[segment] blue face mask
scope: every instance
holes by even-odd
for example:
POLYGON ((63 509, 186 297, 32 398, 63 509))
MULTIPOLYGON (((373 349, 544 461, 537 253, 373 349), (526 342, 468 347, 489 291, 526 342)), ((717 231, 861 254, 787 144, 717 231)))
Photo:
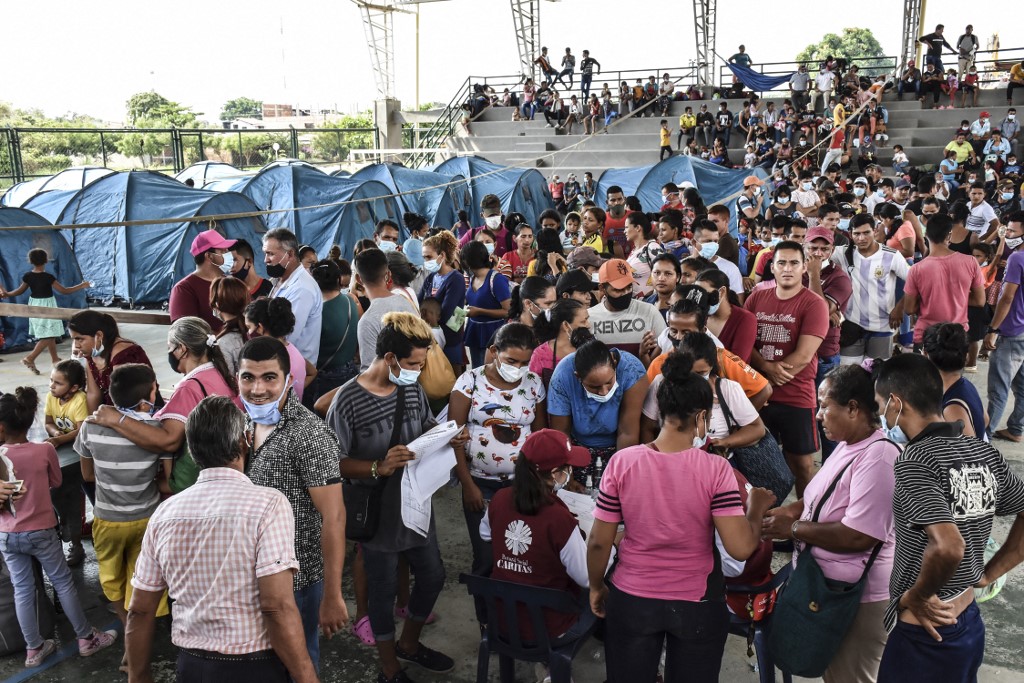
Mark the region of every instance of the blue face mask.
POLYGON ((883 199, 885 196, 884 190, 880 188, 875 192, 875 196, 879 198, 879 199, 883 199))
POLYGON ((427 273, 438 273, 441 267, 441 263, 435 259, 436 260, 424 260, 423 267, 427 273))
POLYGON ((710 260, 716 256, 720 245, 716 242, 706 242, 701 245, 700 254, 703 258, 710 260))
POLYGON ((854 187, 853 189, 853 193, 854 195, 859 197, 864 195, 865 193, 865 188, 861 187, 854 187))
POLYGON ((708 312, 708 316, 712 316, 716 314, 720 307, 720 303, 716 303, 716 304, 710 306, 708 312))
POLYGON ((281 399, 286 395, 291 385, 291 379, 290 375, 286 375, 283 390, 276 400, 263 404, 253 404, 240 397, 246 412, 255 424, 268 425, 274 425, 278 424, 281 418, 280 403, 281 399))
POLYGON ((890 396, 881 415, 881 425, 886 437, 898 445, 905 445, 910 441, 898 424, 899 418, 902 412, 902 401, 898 412, 892 427, 890 428, 887 422, 886 414, 890 403, 893 397, 890 396))
POLYGON ((485 243, 485 246, 487 251, 489 255, 493 255, 495 251, 495 244, 493 243, 485 243))
POLYGON ((588 399, 592 400, 598 403, 605 403, 611 400, 616 393, 618 388, 618 384, 616 380, 610 390, 604 395, 595 394, 585 389, 585 393, 588 399))
POLYGON ((398 245, 395 243, 390 241, 382 240, 377 245, 380 250, 385 253, 391 252, 396 250, 398 245))
POLYGON ((1014 192, 1003 192, 1002 194, 1001 192, 1001 197, 1004 201, 1008 201, 1012 200, 1014 196, 1014 192))
POLYGON ((399 364, 399 373, 397 376, 392 374, 390 366, 388 375, 391 382, 399 386, 407 386, 415 384, 417 382, 420 375, 420 371, 415 371, 402 368, 399 364))

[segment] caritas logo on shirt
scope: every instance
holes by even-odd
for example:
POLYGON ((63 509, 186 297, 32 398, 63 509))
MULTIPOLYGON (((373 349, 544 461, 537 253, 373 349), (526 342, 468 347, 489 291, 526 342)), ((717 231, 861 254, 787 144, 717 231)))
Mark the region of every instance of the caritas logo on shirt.
POLYGON ((526 553, 532 543, 532 531, 528 524, 521 520, 512 520, 505 531, 505 546, 512 554, 512 557, 503 552, 501 559, 496 563, 499 567, 508 571, 527 574, 533 574, 533 568, 529 561, 520 557, 526 553))
POLYGON ((795 325, 797 321, 794 315, 787 313, 770 313, 758 312, 757 317, 758 322, 757 339, 760 345, 759 351, 766 360, 784 355, 784 350, 777 348, 776 344, 789 344, 792 340, 792 335, 787 325, 795 325))

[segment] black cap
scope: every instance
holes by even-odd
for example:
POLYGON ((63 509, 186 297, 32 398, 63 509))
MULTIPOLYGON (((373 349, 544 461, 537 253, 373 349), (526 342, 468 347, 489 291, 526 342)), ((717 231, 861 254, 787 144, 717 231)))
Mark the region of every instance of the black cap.
POLYGON ((895 188, 895 184, 892 178, 884 178, 879 181, 878 185, 881 187, 895 188))
POLYGON ((856 208, 852 204, 848 203, 841 203, 838 207, 841 216, 848 217, 852 216, 856 214, 856 208))
POLYGON ((596 289, 596 285, 589 274, 583 270, 573 269, 564 273, 558 278, 556 286, 556 293, 559 298, 564 294, 577 291, 590 293, 596 289))
POLYGON ((682 298, 687 299, 692 301, 702 308, 705 312, 709 311, 711 303, 711 294, 698 285, 693 285, 683 285, 678 288, 678 292, 682 293, 682 298))

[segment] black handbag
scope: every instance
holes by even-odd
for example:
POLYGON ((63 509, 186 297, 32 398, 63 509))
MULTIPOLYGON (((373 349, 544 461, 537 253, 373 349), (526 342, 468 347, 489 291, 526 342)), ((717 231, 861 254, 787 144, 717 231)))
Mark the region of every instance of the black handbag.
MULTIPOLYGON (((866 578, 884 543, 879 542, 873 550, 858 581, 853 583, 828 579, 811 553, 809 544, 805 544, 796 567, 787 582, 780 590, 773 612, 768 644, 776 665, 784 672, 803 677, 816 678, 824 673, 835 656, 858 612, 866 578)), ((817 522, 822 507, 834 491, 843 475, 851 465, 852 460, 839 473, 817 503, 811 522, 817 522)))
MULTIPOLYGON (((369 484, 359 484, 346 479, 342 485, 343 500, 346 512, 346 537, 353 541, 368 541, 376 535, 378 529, 384 490, 392 477, 382 477, 369 484)), ((388 449, 398 445, 405 412, 405 387, 399 387, 397 393, 397 404, 393 428, 388 449)))
MULTIPOLYGON (((794 485, 795 478, 786 461, 782 451, 772 434, 766 431, 761 440, 754 445, 733 449, 730 463, 744 475, 752 486, 765 488, 773 492, 776 497, 775 505, 781 505, 794 485)), ((730 432, 733 433, 741 428, 731 411, 723 395, 719 378, 715 385, 716 395, 730 432)))

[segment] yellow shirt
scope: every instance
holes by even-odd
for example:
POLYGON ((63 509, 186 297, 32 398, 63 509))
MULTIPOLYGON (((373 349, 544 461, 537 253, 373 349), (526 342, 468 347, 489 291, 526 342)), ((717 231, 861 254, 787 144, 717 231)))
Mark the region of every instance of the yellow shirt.
POLYGON ((660 129, 660 136, 661 146, 671 146, 671 132, 664 127, 660 129))
POLYGON ((1024 81, 1024 68, 1018 63, 1011 67, 1010 72, 1010 76, 1011 80, 1020 81, 1024 81))
POLYGON ((60 400, 48 392, 45 404, 45 415, 51 418, 61 432, 66 434, 76 429, 76 424, 84 421, 89 415, 85 391, 79 391, 68 401, 62 404, 60 400))
POLYGON ((582 246, 588 246, 594 248, 599 255, 604 253, 604 245, 602 237, 599 233, 596 233, 583 240, 582 246))
POLYGON ((959 145, 954 141, 947 144, 945 148, 947 152, 951 150, 956 152, 956 160, 958 163, 962 163, 968 159, 973 148, 970 143, 966 142, 960 145, 959 145))
POLYGON ((696 124, 696 116, 692 114, 687 115, 685 113, 679 116, 679 125, 681 129, 695 128, 696 124))

